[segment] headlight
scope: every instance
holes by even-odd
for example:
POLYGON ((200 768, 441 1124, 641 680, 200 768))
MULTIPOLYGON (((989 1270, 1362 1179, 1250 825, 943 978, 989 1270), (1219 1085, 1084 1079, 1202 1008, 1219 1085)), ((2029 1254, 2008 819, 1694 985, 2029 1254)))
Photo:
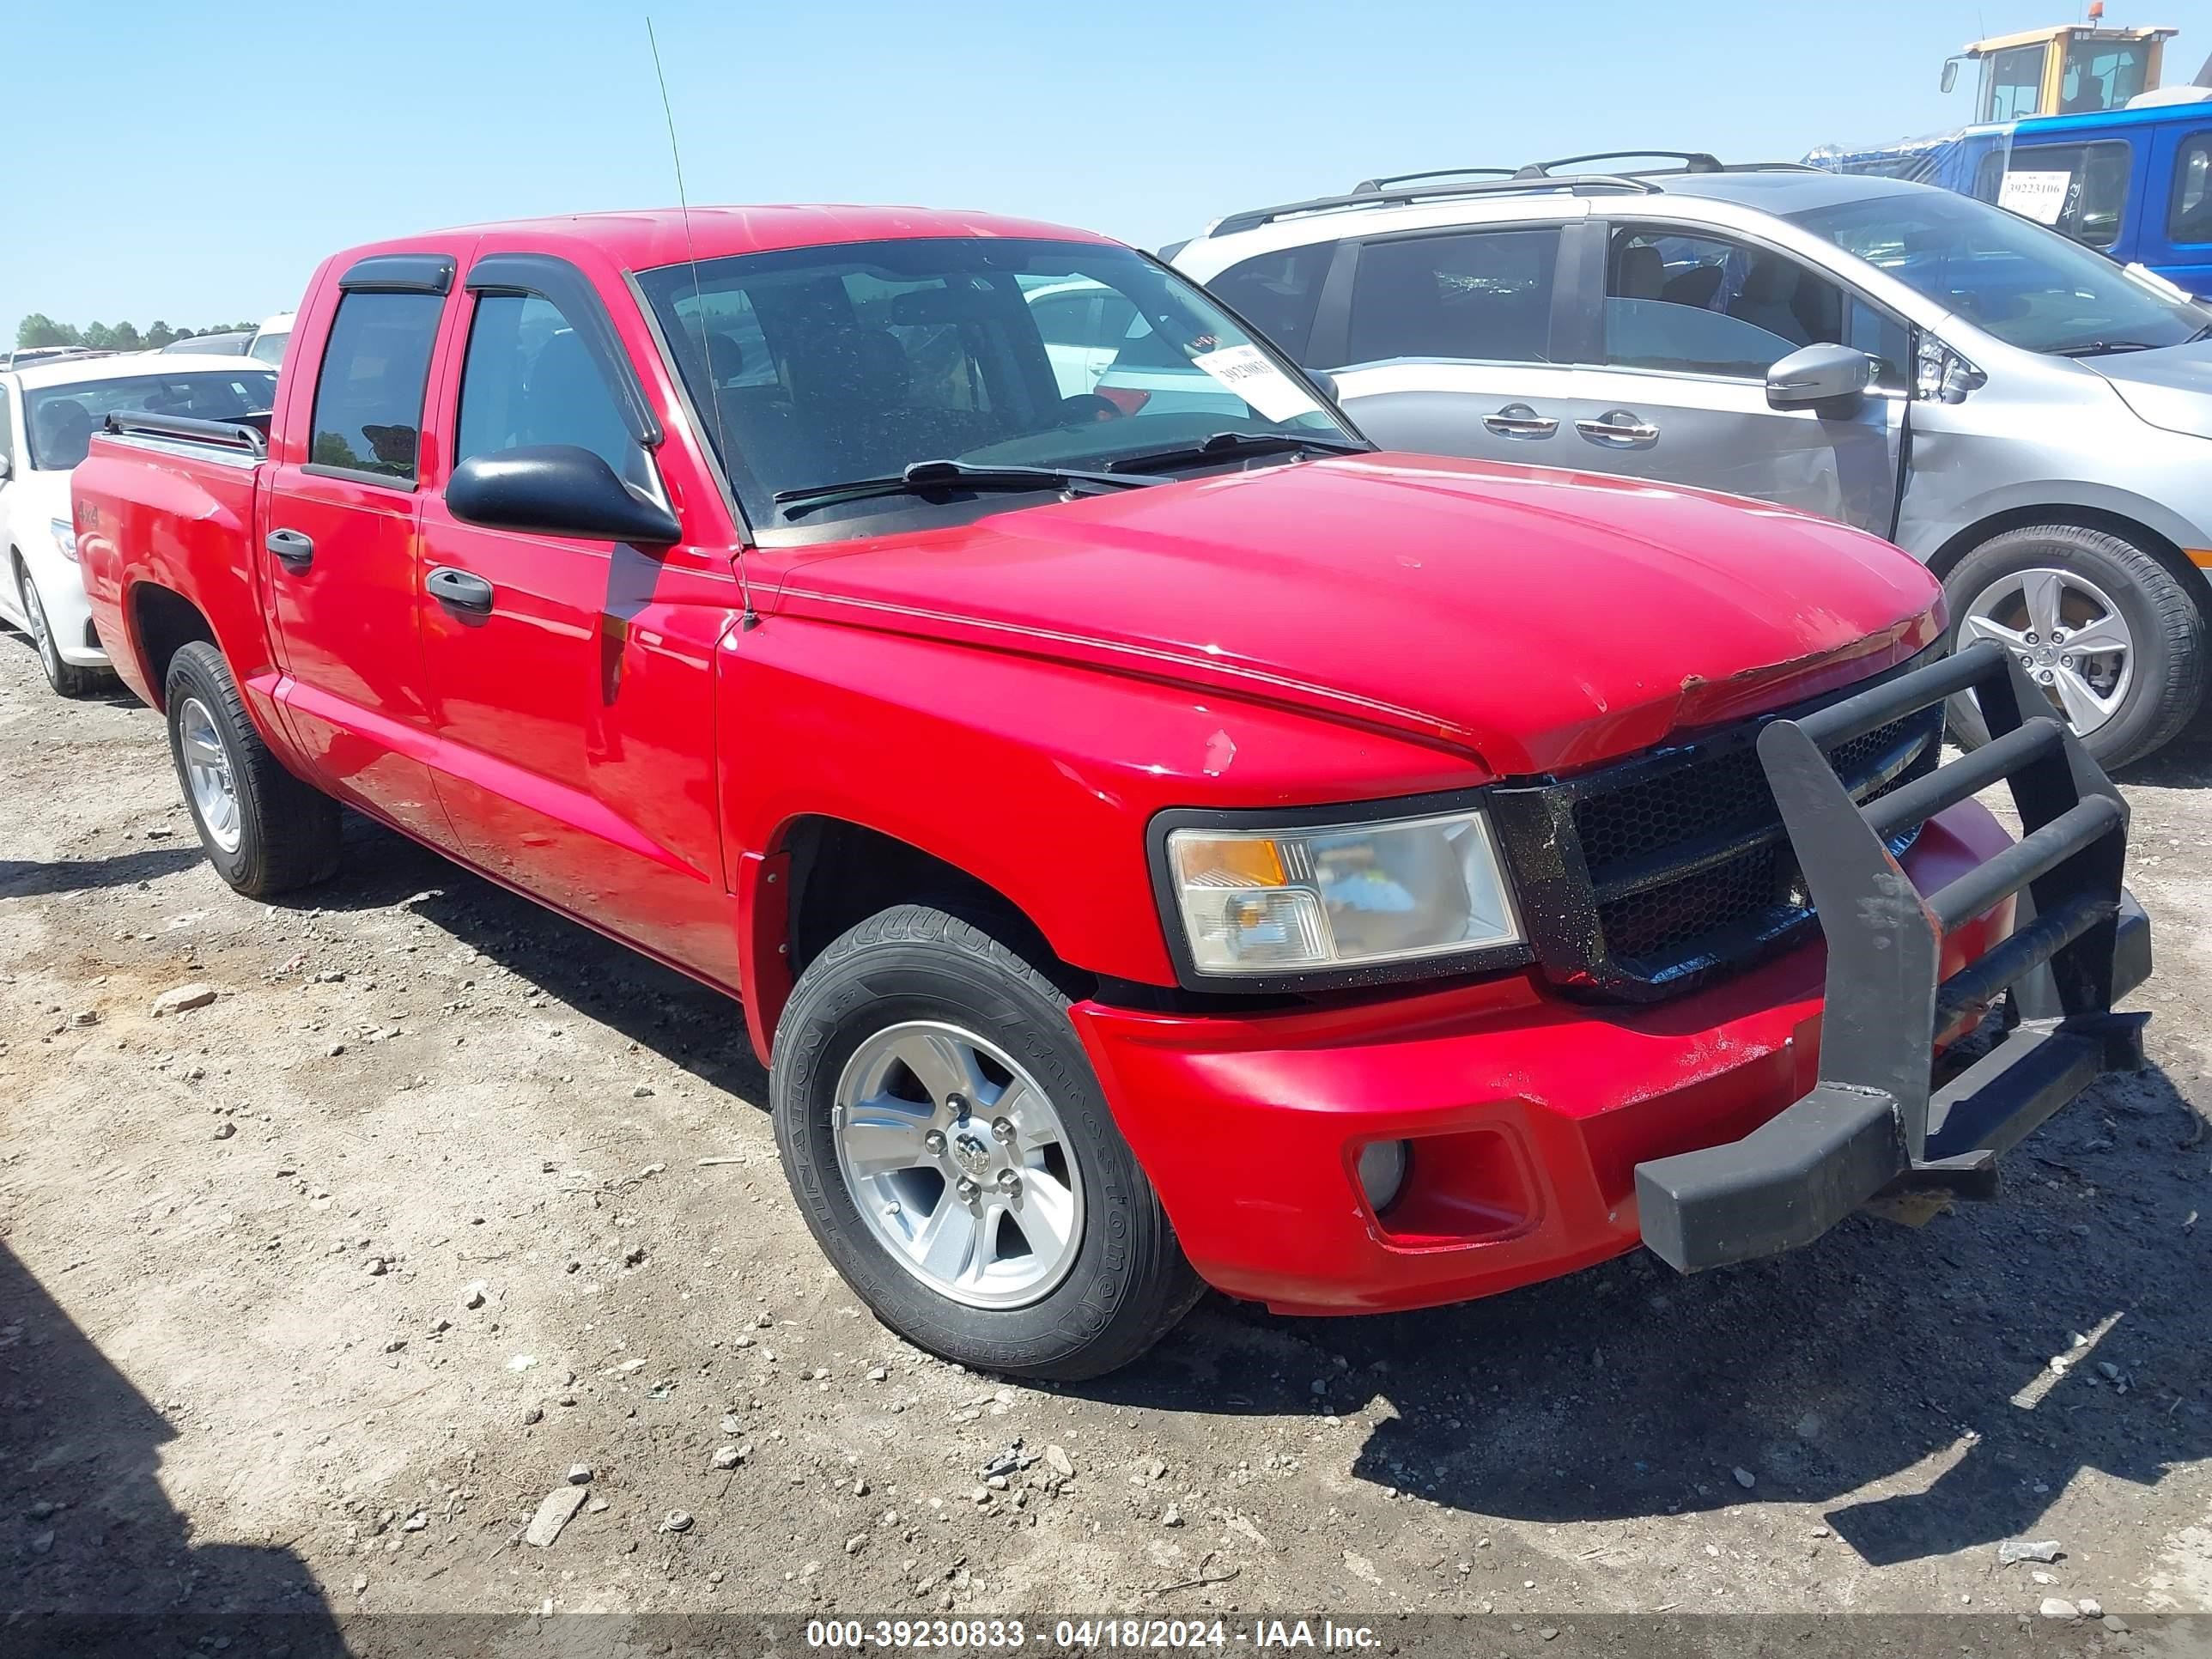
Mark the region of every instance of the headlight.
POLYGON ((1478 810, 1425 817, 1273 831, 1177 828, 1167 836, 1167 867, 1194 969, 1207 975, 1267 975, 1352 969, 1466 953, 1519 941, 1519 924, 1486 815, 1478 810))
POLYGON ((72 525, 68 520, 50 520, 50 530, 56 545, 64 557, 75 563, 78 558, 77 541, 72 525))

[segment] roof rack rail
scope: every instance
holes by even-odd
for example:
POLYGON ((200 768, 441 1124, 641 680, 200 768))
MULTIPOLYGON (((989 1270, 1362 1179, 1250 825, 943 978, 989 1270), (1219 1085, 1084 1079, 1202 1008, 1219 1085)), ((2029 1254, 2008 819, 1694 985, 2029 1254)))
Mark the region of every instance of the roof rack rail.
POLYGON ((1473 167, 1435 169, 1395 175, 1385 175, 1364 180, 1353 186, 1354 194, 1380 191, 1387 186, 1405 185, 1421 180, 1455 177, 1479 177, 1511 178, 1515 170, 1510 168, 1486 167, 1473 167))
POLYGON ((1681 152, 1657 149, 1638 149, 1586 154, 1527 164, 1517 170, 1515 176, 1524 179, 1537 179, 1553 176, 1553 169, 1595 161, 1644 158, 1668 158, 1681 163, 1680 171, 1692 173, 1717 173, 1723 170, 1723 164, 1712 154, 1703 152, 1681 152))
POLYGON ((1365 190, 1234 213, 1219 219, 1205 233, 1209 238, 1237 234, 1286 217, 1340 209, 1411 204, 1426 201, 1492 194, 1602 190, 1647 194, 1660 193, 1660 186, 1644 179, 1624 175, 1589 174, 1583 175, 1481 178, 1466 183, 1409 186, 1402 189, 1365 190))

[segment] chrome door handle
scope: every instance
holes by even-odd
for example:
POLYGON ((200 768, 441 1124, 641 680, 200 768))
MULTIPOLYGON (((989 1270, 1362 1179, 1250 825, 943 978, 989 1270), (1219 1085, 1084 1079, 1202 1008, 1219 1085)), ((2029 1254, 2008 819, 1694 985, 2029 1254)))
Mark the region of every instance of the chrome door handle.
POLYGON ((1492 434, 1516 438, 1540 438, 1551 436, 1556 430, 1559 422, 1554 417, 1541 416, 1525 403, 1514 403, 1484 418, 1484 426, 1492 434))
POLYGON ((1577 432, 1589 440, 1623 446, 1655 441, 1661 435, 1659 427, 1643 420, 1632 411, 1616 409, 1596 419, 1576 421, 1574 424, 1577 432))
POLYGON ((478 615, 489 614, 493 608, 494 589, 489 582, 477 575, 450 567, 438 567, 428 572, 425 584, 428 592, 443 605, 478 615))
POLYGON ((312 562, 314 550, 312 539, 304 533, 283 527, 269 532, 264 539, 264 547, 289 570, 295 572, 306 569, 312 562))

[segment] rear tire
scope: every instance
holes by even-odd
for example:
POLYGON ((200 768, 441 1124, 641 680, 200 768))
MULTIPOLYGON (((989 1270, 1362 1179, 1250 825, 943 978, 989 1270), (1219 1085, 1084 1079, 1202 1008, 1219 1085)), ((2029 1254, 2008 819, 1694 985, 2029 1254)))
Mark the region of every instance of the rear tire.
POLYGON ((98 670, 68 664, 60 655, 33 579, 19 555, 15 567, 20 607, 27 619, 30 634, 43 671, 53 692, 65 699, 78 700, 92 696, 100 689, 106 678, 98 670))
MULTIPOLYGON (((2029 572, 2049 571, 2075 578, 2107 598, 2130 638, 2128 676, 2118 703, 2099 725, 2080 735, 2089 754, 2109 771, 2149 754, 2177 736, 2194 716, 2203 696, 2207 625, 2197 594, 2158 556, 2120 536, 2072 525, 2055 524, 2018 528, 1994 537, 1963 558, 1945 578, 1954 647, 1974 639, 1972 609, 2029 572)), ((1988 741, 1989 729, 1970 696, 1952 698, 1948 720, 1953 738, 1969 750, 1988 741)), ((2031 663, 2031 674, 2064 672, 2063 667, 2031 663)), ((2078 612, 2086 603, 2078 594, 2069 602, 2078 612)))
POLYGON ((911 903, 881 911, 837 938, 802 974, 778 1023, 769 1097, 787 1176, 811 1231, 835 1267, 887 1327, 917 1346, 982 1370, 1058 1381, 1095 1377, 1133 1361, 1178 1322, 1202 1291, 1150 1184, 1118 1128, 1070 1022, 1068 997, 1039 968, 994 935, 939 909, 911 903), (905 1042, 957 1059, 930 1079, 894 1056, 905 1042), (938 1228, 981 1241, 939 1259, 919 1237, 938 1228), (872 1131, 902 1138, 893 1143, 859 1138, 872 1131), (878 1163, 892 1175, 871 1177, 865 1163, 878 1163), (1030 1206, 1044 1202, 1030 1238, 1030 1206))
POLYGON ((340 849, 340 812, 337 803, 289 772, 264 742, 247 714, 235 680, 213 645, 193 641, 179 649, 167 673, 164 702, 173 763, 210 860, 232 889, 252 897, 268 896, 325 879, 337 869, 340 849))

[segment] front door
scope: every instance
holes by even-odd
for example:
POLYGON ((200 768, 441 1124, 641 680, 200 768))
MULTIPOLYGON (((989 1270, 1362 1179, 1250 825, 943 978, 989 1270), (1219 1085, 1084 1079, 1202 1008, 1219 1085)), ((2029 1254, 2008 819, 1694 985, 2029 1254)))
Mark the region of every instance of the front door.
MULTIPOLYGON (((583 920, 723 984, 737 984, 736 927, 724 879, 714 785, 713 680, 717 646, 743 610, 727 555, 684 547, 655 550, 475 526, 453 517, 441 491, 425 499, 421 551, 422 649, 438 722, 437 785, 468 857, 484 870, 583 920)), ((563 443, 591 449, 641 492, 665 500, 653 456, 629 423, 608 380, 629 368, 602 349, 605 318, 571 315, 599 303, 580 283, 560 300, 504 286, 475 292, 459 386, 453 463, 520 447, 563 443)))
POLYGON ((1370 240, 1359 246, 1344 315, 1322 314, 1307 362, 1332 371, 1343 407, 1363 432, 1385 448, 1558 466, 1575 464, 1567 408, 1575 375, 1554 337, 1553 319, 1562 248, 1562 226, 1547 223, 1423 232, 1370 240))
POLYGON ((305 757, 327 789, 440 846, 453 841, 425 764, 433 728, 423 692, 415 580, 422 428, 428 376, 451 284, 452 258, 368 258, 343 275, 334 310, 323 311, 294 359, 294 376, 320 370, 313 385, 290 386, 292 398, 313 398, 309 441, 271 453, 264 544, 255 548, 284 677, 276 691, 305 757))
POLYGON ((1888 537, 1894 528, 1911 363, 1907 326, 1796 259, 1751 244, 1655 226, 1613 225, 1607 236, 1602 331, 1588 362, 1576 370, 1558 465, 1720 490, 1815 513, 1888 537), (1769 405, 1765 392, 1767 370, 1780 359, 1812 343, 1841 343, 1867 351, 1881 362, 1876 386, 1853 410, 1841 414, 1769 405))

